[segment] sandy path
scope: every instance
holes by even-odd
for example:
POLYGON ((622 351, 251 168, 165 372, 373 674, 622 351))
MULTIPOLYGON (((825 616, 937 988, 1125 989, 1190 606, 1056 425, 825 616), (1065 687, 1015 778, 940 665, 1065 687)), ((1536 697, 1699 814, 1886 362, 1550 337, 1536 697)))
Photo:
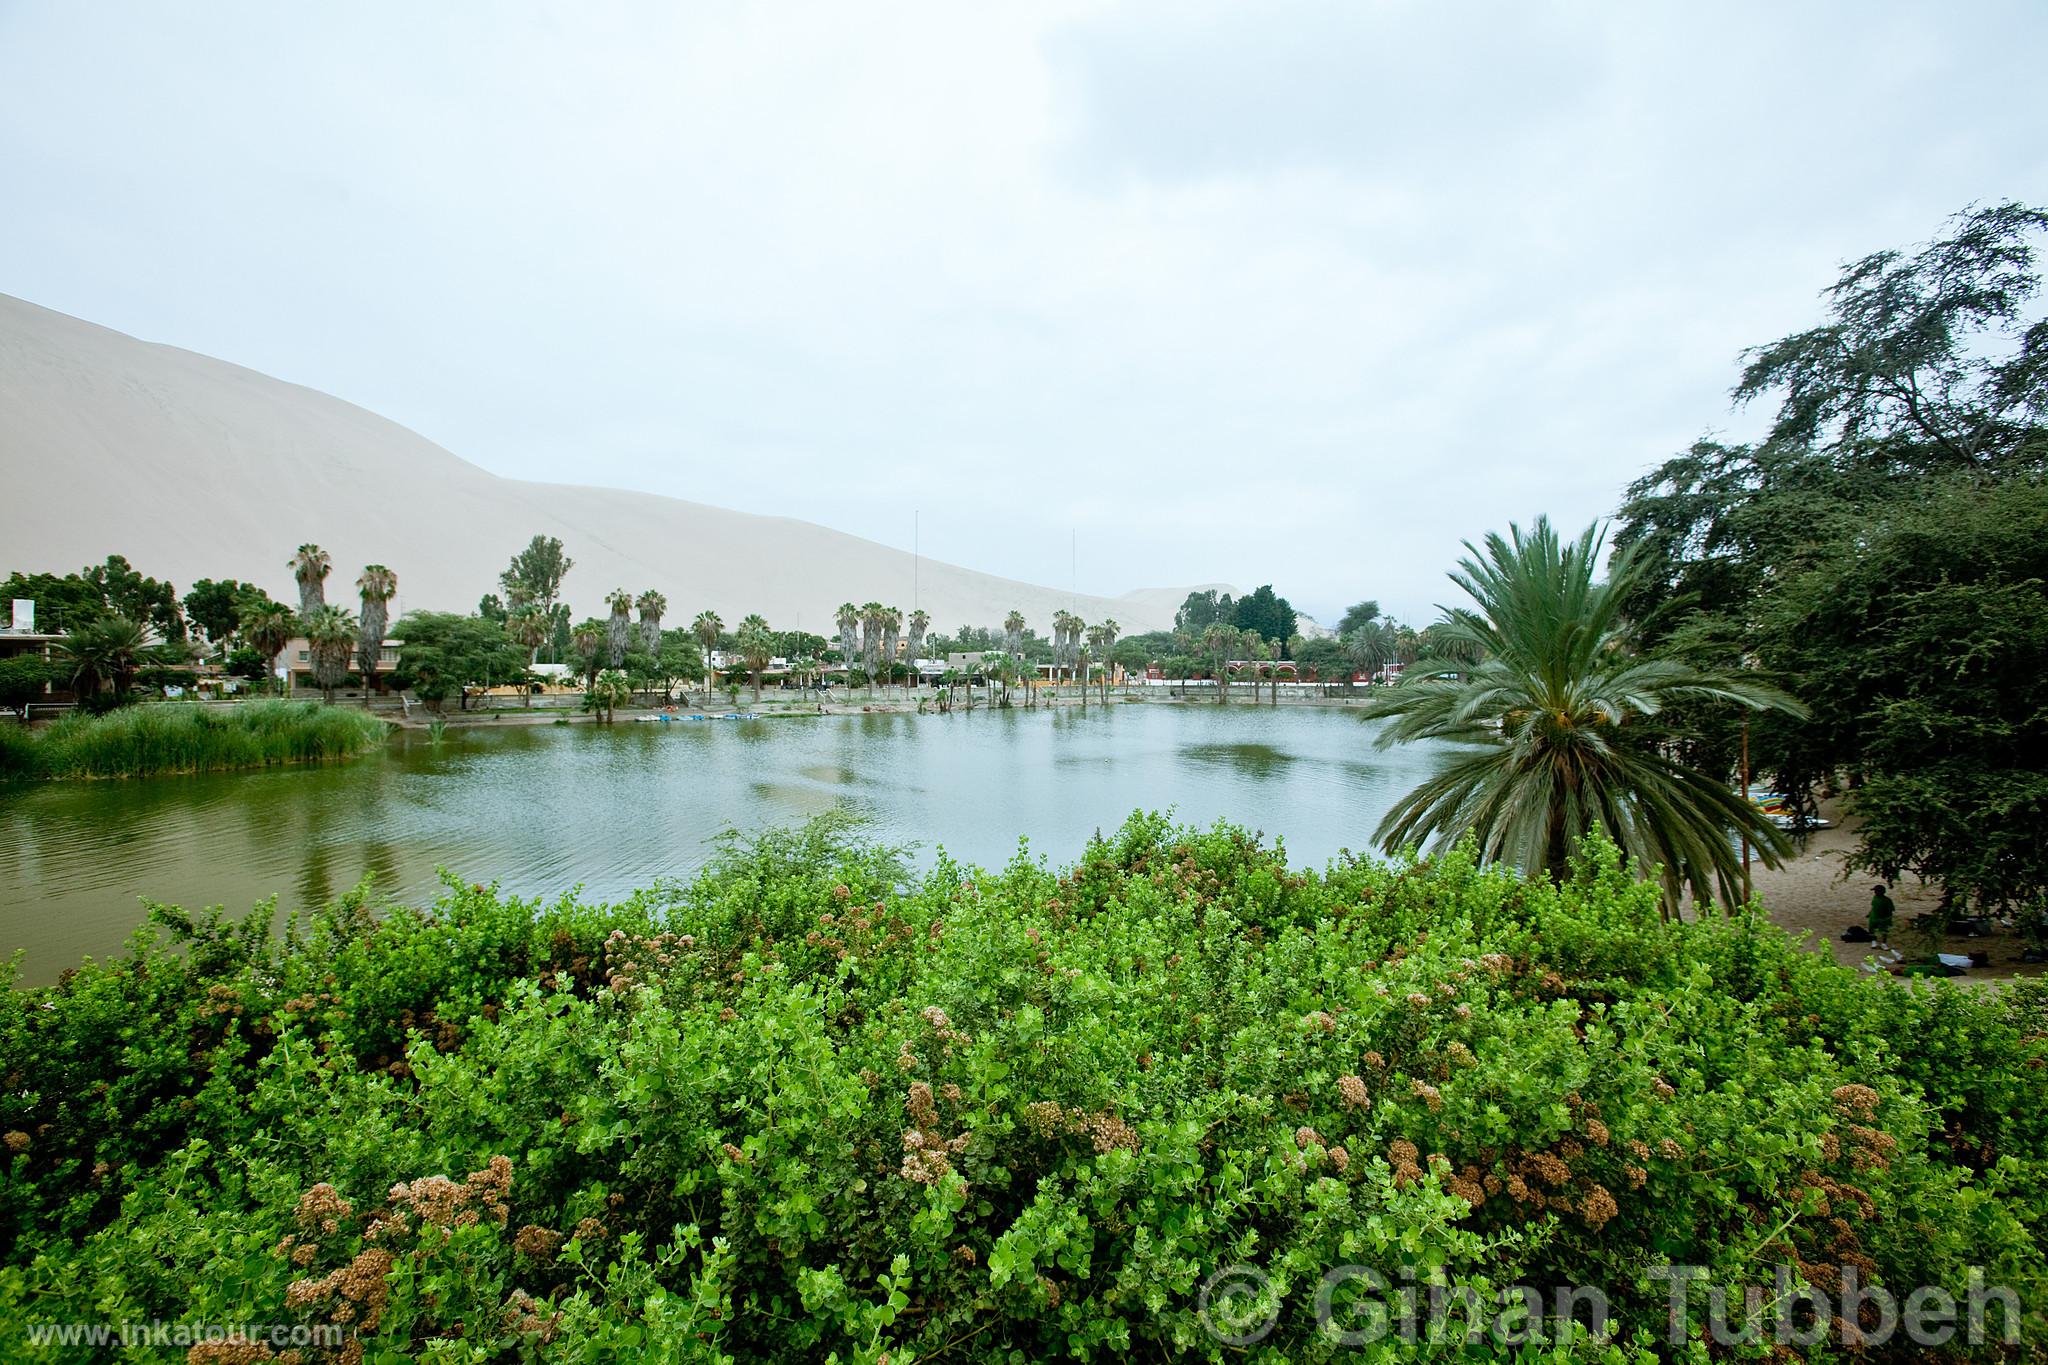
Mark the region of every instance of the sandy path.
MULTIPOLYGON (((1855 818, 1842 819, 1833 806, 1823 806, 1823 814, 1837 824, 1807 837, 1784 866, 1775 870, 1756 864, 1753 876, 1754 891, 1774 922, 1795 933, 1811 932, 1810 948, 1831 951, 1838 962, 1853 966, 1862 963, 1871 951, 1870 944, 1842 942, 1839 936, 1848 925, 1865 923, 1875 878, 1861 873, 1843 881, 1843 856, 1855 846, 1855 818)), ((1988 950, 1993 965, 1988 969, 1974 969, 1958 980, 1977 980, 2044 975, 2048 965, 2020 963, 2024 942, 2017 934, 2001 932, 1983 939, 1950 938, 1942 951, 1961 954, 1988 950)), ((1909 876, 1891 889, 1899 910, 1893 946, 1911 955, 1920 949, 1922 940, 1910 927, 1913 916, 1932 910, 1939 900, 1934 887, 1921 885, 1909 876)))

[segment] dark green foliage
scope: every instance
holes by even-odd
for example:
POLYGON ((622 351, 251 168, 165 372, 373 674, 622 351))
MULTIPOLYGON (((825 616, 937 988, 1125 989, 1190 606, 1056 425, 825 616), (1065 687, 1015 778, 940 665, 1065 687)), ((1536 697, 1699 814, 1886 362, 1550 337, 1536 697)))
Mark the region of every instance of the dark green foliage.
POLYGON ((467 688, 514 684, 527 675, 527 652, 509 638, 502 625, 485 617, 436 612, 410 612, 393 627, 393 634, 403 642, 390 685, 412 691, 422 700, 435 706, 451 696, 457 697, 459 709, 466 704, 467 688))
POLYGON ((1234 625, 1235 602, 1229 593, 1212 590, 1190 592, 1176 613, 1174 628, 1176 632, 1198 635, 1211 624, 1234 625))
POLYGON ((1819 756, 1847 757, 1868 775, 1854 802, 1864 819, 1861 863, 1887 880, 1907 871, 1943 884, 1954 897, 1990 908, 2036 910, 2048 890, 2048 848, 2038 836, 2048 816, 2048 486, 2031 477, 1994 480, 1964 477, 1929 481, 1911 506, 1894 506, 1867 521, 1855 541, 1840 543, 1772 595, 1761 634, 1766 652, 1815 704, 1801 737, 1819 756))
POLYGON ((1286 644, 1296 632, 1297 616, 1287 600, 1276 595, 1269 583, 1236 601, 1231 623, 1240 630, 1254 632, 1274 645, 1277 657, 1285 657, 1286 644))
POLYGON ((65 679, 61 670, 37 654, 23 654, 0 660, 0 707, 25 715, 27 706, 42 699, 51 685, 63 686, 65 679))
POLYGON ((104 562, 67 575, 13 572, 0 587, 0 600, 29 599, 36 601, 36 624, 39 631, 58 634, 74 630, 110 615, 118 615, 148 626, 164 641, 181 641, 186 635, 185 617, 173 585, 141 574, 121 555, 109 555, 104 562))
MULTIPOLYGON (((1810 811, 1814 793, 1847 778, 1862 824, 1861 864, 1888 877, 1912 869, 1942 882, 1951 900, 2034 911, 2048 902, 2048 863, 2024 832, 2040 816, 2042 733, 2042 479, 2048 460, 2048 323, 2030 320, 2041 281, 2035 255, 2048 212, 2008 202, 1959 214, 1938 239, 1914 250, 1881 252, 1849 265, 1828 293, 1824 323, 1750 352, 1735 397, 1776 402, 1768 439, 1753 447, 1701 442, 1631 486, 1616 539, 1648 567, 1626 604, 1644 642, 1697 667, 1745 669, 1810 703, 1812 718, 1758 717, 1748 734, 1754 769, 1810 811)), ((1733 768, 1742 742, 1741 718, 1730 706, 1686 702, 1663 714, 1660 737, 1691 765, 1719 772, 1733 768)))
POLYGON ((1323 1269, 1353 1262, 1472 1284, 1598 1284, 1613 1298, 1619 1343, 1543 1357, 1642 1361, 1663 1337, 1664 1292, 1644 1268, 1674 1260, 1753 1284, 1781 1261, 1819 1278, 1848 1263, 1892 1286, 1962 1285, 1970 1264, 2035 1306, 2047 1289, 2035 1231, 2048 1211, 2048 1095, 2038 1083, 2048 996, 2032 984, 1983 995, 1858 978, 1754 919, 1663 924, 1656 895, 1595 844, 1560 887, 1479 869, 1463 849, 1423 866, 1342 863, 1304 874, 1230 826, 1199 833, 1141 815, 1060 872, 1022 856, 994 874, 941 861, 921 878, 831 821, 730 844, 702 876, 607 907, 527 904, 453 881, 434 908, 369 917, 360 893, 272 940, 266 906, 241 927, 164 908, 126 957, 0 997, 0 1125, 11 1150, 0 1192, 0 1335, 19 1343, 24 1322, 158 1317, 343 1324, 370 1360, 956 1361, 1408 1359, 1399 1342, 1358 1354, 1318 1337, 1309 1304, 1323 1269), (1201 1283, 1236 1262, 1260 1267, 1283 1299, 1275 1333, 1249 1350, 1219 1344, 1196 1317, 1201 1283))
POLYGON ((182 600, 186 616, 190 623, 204 632, 209 642, 219 646, 239 630, 242 603, 268 600, 268 595, 259 587, 232 579, 201 579, 193 584, 182 600))

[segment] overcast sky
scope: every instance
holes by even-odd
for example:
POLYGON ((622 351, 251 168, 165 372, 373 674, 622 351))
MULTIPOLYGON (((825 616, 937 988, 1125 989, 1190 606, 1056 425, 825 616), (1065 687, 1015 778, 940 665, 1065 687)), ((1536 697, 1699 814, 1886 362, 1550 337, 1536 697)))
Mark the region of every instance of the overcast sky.
POLYGON ((813 520, 908 548, 916 508, 926 555, 1064 586, 1073 531, 1084 592, 1217 580, 1276 587, 1324 620, 1363 595, 1417 619, 1445 597, 1459 541, 1544 512, 1573 527, 1612 511, 1626 481, 1703 433, 1756 427, 1726 403, 1740 348, 1810 324, 1841 260, 1924 238, 1970 200, 2048 200, 2048 122, 2041 99, 2048 8, 2037 3, 1768 5, 994 4, 647 5, 0 3, 0 291, 319 388, 379 411, 501 475, 611 484, 813 520))

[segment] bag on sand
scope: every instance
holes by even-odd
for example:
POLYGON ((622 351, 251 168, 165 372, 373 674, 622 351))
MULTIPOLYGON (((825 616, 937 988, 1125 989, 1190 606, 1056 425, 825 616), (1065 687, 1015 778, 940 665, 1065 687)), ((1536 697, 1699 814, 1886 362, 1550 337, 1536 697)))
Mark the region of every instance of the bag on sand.
POLYGON ((1852 924, 1840 935, 1841 941, 1855 943, 1864 943, 1874 941, 1872 933, 1866 926, 1859 924, 1852 924))

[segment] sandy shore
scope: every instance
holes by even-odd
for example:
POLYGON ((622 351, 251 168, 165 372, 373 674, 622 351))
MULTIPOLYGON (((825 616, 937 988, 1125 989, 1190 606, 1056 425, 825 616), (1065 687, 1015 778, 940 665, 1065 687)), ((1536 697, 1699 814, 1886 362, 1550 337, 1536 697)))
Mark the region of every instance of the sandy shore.
MULTIPOLYGON (((1843 880, 1843 858, 1856 845, 1854 817, 1843 819, 1833 807, 1823 807, 1824 816, 1837 823, 1804 839, 1784 866, 1774 870, 1757 864, 1753 873, 1754 891, 1774 922, 1795 933, 1809 933, 1812 950, 1831 952, 1838 962, 1852 967, 1863 963, 1871 952, 1871 944, 1841 942, 1843 929, 1866 921, 1874 877, 1860 873, 1843 880)), ((1957 980, 1983 980, 2044 975, 2048 965, 2020 963, 2024 942, 2017 934, 2002 932, 1986 938, 1951 937, 1941 951, 1960 954, 1989 951, 1992 967, 1972 970, 1957 980)), ((1912 956, 1923 948, 1923 937, 1910 928, 1913 916, 1933 910, 1938 902, 1937 888, 1907 878, 1891 889, 1899 911, 1893 946, 1912 956)))

